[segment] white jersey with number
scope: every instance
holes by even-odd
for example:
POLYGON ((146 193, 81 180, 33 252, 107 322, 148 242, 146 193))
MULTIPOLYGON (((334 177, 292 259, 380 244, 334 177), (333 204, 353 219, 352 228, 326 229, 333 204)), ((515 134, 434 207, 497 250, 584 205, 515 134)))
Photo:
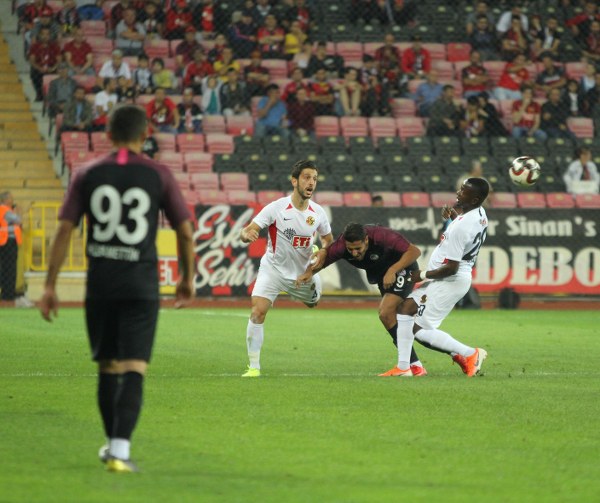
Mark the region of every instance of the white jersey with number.
POLYGON ((295 279, 307 270, 312 254, 312 246, 317 233, 322 236, 331 233, 331 227, 326 214, 322 207, 314 202, 310 201, 306 210, 300 211, 293 206, 290 195, 270 203, 259 212, 253 220, 261 229, 268 228, 268 245, 266 253, 261 260, 261 265, 265 262, 277 270, 286 279, 295 279))
POLYGON ((457 274, 471 275, 472 269, 474 265, 480 248, 486 237, 488 222, 486 213, 482 206, 471 210, 452 221, 443 234, 440 242, 431 255, 428 265, 428 270, 434 270, 439 268, 450 260, 459 262, 459 266, 457 274))

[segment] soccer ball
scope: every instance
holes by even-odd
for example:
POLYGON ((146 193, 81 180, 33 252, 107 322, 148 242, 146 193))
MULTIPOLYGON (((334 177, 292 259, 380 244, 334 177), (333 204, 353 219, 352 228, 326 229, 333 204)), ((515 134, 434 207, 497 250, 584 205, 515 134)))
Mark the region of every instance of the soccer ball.
POLYGON ((519 186, 526 187, 533 186, 539 178, 541 174, 541 168, 538 162, 533 158, 526 156, 522 156, 514 159, 509 168, 509 175, 513 183, 519 186))

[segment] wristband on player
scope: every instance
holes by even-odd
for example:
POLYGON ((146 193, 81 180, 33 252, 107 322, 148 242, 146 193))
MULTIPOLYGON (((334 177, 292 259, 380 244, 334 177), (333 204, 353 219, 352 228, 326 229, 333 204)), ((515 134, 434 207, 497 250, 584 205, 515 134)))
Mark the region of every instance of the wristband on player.
POLYGON ((421 281, 423 281, 427 279, 426 275, 427 273, 427 271, 421 271, 420 276, 421 281))

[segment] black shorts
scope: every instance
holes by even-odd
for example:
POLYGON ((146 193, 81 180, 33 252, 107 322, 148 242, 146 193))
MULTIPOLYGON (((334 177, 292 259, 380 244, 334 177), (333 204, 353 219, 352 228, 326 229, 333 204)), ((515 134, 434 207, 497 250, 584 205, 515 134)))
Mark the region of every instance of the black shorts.
POLYGON ((118 300, 86 299, 86 317, 88 336, 92 352, 92 359, 95 361, 116 359, 117 360, 136 359, 150 361, 158 317, 159 300, 118 300))
POLYGON ((396 275, 396 280, 390 288, 384 290, 383 283, 383 279, 378 283, 378 287, 382 296, 387 293, 395 295, 405 299, 411 294, 414 288, 414 282, 409 280, 411 271, 418 269, 418 265, 415 263, 410 266, 400 271, 396 275))

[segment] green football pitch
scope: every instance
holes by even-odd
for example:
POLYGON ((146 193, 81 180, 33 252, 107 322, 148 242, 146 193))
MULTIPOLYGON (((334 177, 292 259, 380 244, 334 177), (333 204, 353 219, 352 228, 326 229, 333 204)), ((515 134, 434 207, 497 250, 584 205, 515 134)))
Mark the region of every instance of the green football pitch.
POLYGON ((90 362, 81 309, 62 309, 53 324, 44 323, 35 310, 1 310, 0 319, 0 502, 347 502, 421 501, 566 502, 598 501, 600 497, 600 350, 599 314, 591 311, 454 311, 442 327, 465 343, 486 348, 489 353, 481 376, 466 378, 447 356, 416 345, 430 375, 412 379, 376 377, 395 363, 395 351, 374 310, 274 309, 267 319, 262 361, 263 378, 240 379, 246 365, 245 331, 248 309, 162 310, 153 360, 146 382, 144 409, 133 440, 132 455, 143 472, 121 476, 105 472, 96 455, 104 441, 95 402, 95 366, 90 362))

